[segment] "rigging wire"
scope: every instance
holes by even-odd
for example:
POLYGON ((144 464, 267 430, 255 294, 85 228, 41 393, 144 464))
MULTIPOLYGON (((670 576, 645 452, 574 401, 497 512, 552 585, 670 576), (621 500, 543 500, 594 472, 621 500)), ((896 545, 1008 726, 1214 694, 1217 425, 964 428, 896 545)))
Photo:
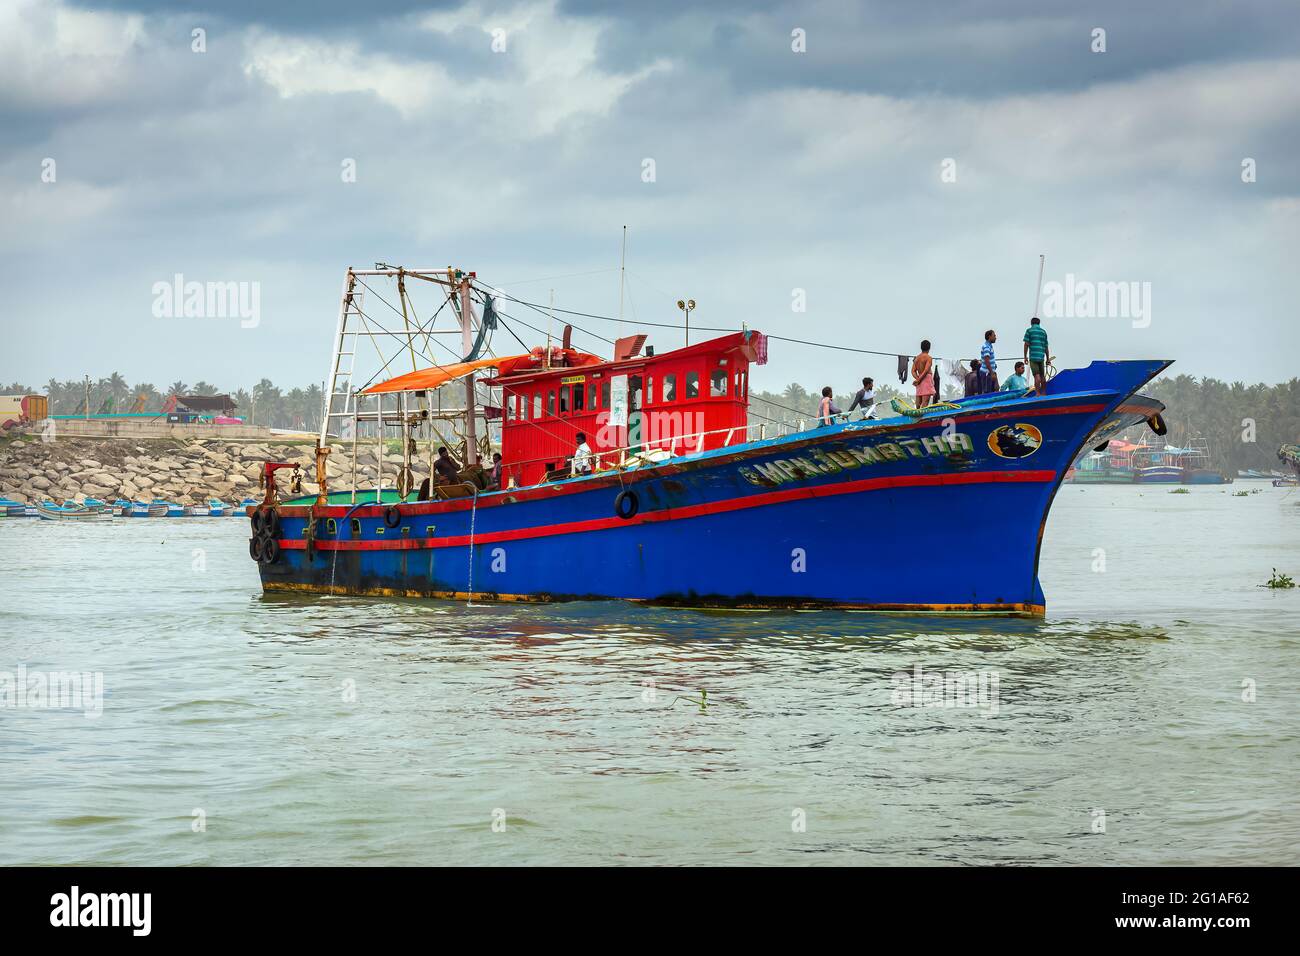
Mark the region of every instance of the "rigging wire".
MULTIPOLYGON (((906 353, 880 351, 820 342, 790 337, 772 333, 763 333, 770 339, 814 347, 892 358, 898 358, 906 353)), ((551 311, 580 317, 625 324, 682 330, 686 329, 685 324, 656 322, 643 320, 627 319, 555 307, 551 311)), ((546 315, 545 309, 537 304, 503 293, 499 293, 505 298, 546 315)), ((695 331, 726 332, 736 332, 740 329, 722 327, 692 326, 695 331)), ((938 361, 967 361, 967 359, 951 360, 945 357, 932 354, 932 358, 938 361)), ((607 342, 611 341, 584 329, 579 330, 607 342)), ((906 357, 913 358, 913 352, 906 357)), ((575 330, 580 328, 574 324, 575 330)))

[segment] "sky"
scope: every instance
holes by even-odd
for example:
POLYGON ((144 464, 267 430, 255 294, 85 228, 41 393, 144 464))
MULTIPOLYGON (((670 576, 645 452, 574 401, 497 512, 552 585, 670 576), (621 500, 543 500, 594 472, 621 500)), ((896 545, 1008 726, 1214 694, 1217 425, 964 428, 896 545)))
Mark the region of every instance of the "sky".
MULTIPOLYGON (((998 329, 1002 353, 1016 352, 1034 302, 1040 254, 1046 256, 1040 310, 1062 368, 1104 358, 1173 358, 1173 372, 1271 384, 1297 375, 1300 218, 1300 7, 1293 2, 959 0, 955 2, 588 2, 305 3, 0 0, 0 246, 9 268, 0 340, 0 382, 124 375, 131 382, 209 381, 231 391, 266 377, 287 388, 325 378, 344 273, 349 265, 459 266, 520 298, 603 316, 619 312, 621 230, 627 226, 624 325, 579 319, 582 328, 612 338, 640 321, 678 323, 677 298, 695 298, 694 325, 739 328, 897 355, 930 338, 938 356, 975 356, 986 328, 998 329), (205 317, 160 301, 177 274, 190 283, 243 283, 258 308, 205 317)), ((775 341, 753 384, 777 390, 790 382, 845 391, 865 374, 888 382, 895 360, 775 341)), ((646 328, 659 352, 682 344, 681 331, 646 328)), ((575 344, 608 355, 606 342, 578 331, 575 344)))

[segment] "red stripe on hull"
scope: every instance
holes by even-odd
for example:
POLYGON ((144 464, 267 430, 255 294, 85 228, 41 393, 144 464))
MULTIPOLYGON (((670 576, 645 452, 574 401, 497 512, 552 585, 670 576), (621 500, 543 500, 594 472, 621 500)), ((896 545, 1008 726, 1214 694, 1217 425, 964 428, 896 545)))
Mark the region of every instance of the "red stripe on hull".
MULTIPOLYGON (((601 487, 623 487, 643 481, 677 474, 684 470, 723 464, 731 459, 713 458, 677 464, 671 461, 650 468, 598 476, 577 482, 537 486, 510 491, 485 493, 479 496, 478 507, 483 508, 589 491, 601 487)), ((1055 407, 1018 409, 976 414, 953 413, 952 418, 962 422, 970 422, 1000 419, 1014 420, 1045 416, 1095 413, 1105 411, 1106 404, 1080 404, 1055 407)), ((406 516, 443 514, 472 508, 473 498, 467 497, 449 500, 398 503, 406 516)), ((738 453, 734 459, 739 461, 776 454, 791 454, 810 445, 839 440, 845 432, 790 443, 779 447, 767 446, 738 453)), ((330 505, 314 509, 318 518, 377 517, 391 504, 372 505, 330 505)), ((925 422, 911 422, 879 428, 878 435, 884 437, 895 432, 944 427, 947 419, 938 418, 925 422)), ((281 506, 280 514, 290 517, 310 517, 314 506, 281 506)), ((855 431, 846 434, 851 437, 860 434, 855 431)))
MULTIPOLYGON (((1045 483, 1054 481, 1058 475, 1052 470, 974 472, 930 476, 920 475, 861 479, 828 486, 816 486, 773 491, 737 498, 645 513, 626 521, 615 516, 477 534, 472 538, 475 545, 603 530, 657 521, 679 520, 776 504, 803 498, 825 497, 891 488, 1007 482, 1024 483, 1045 483)), ((466 546, 470 544, 470 535, 363 540, 317 540, 314 547, 323 551, 409 550, 466 546)), ((306 549, 306 540, 282 539, 281 548, 293 550, 306 549)))

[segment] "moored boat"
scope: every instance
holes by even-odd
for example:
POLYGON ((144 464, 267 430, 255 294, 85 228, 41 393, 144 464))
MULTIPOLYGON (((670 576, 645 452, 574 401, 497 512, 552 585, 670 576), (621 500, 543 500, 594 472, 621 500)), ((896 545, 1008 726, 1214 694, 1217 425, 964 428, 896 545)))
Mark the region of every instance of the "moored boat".
POLYGON ((51 501, 44 501, 36 505, 38 517, 45 520, 98 520, 111 519, 112 513, 103 508, 92 508, 72 503, 59 504, 51 501))
POLYGON ((1291 470, 1292 474, 1281 479, 1276 479, 1272 482, 1274 486, 1293 486, 1300 482, 1300 444, 1288 444, 1280 445, 1278 452, 1278 459, 1291 470))
POLYGON ((1042 615, 1046 603, 1036 575, 1042 531, 1054 495, 1076 455, 1122 429, 1146 421, 1163 433, 1160 404, 1136 391, 1170 364, 1168 360, 1100 361, 1055 375, 1042 393, 993 393, 878 419, 848 421, 768 435, 747 419, 749 369, 767 359, 767 343, 760 332, 745 330, 660 354, 639 353, 646 336, 621 338, 608 360, 564 345, 484 360, 467 346, 488 325, 474 314, 493 314, 492 293, 469 273, 428 271, 422 277, 445 286, 460 316, 468 361, 424 368, 356 392, 342 387, 339 373, 358 277, 389 272, 348 272, 317 458, 318 495, 281 495, 277 473, 292 465, 268 461, 262 469, 267 496, 253 513, 250 555, 257 560, 264 589, 516 601, 612 598, 683 606, 839 608, 1042 615), (447 385, 465 389, 464 441, 455 475, 417 490, 411 478, 410 451, 414 431, 437 423, 428 394, 447 385), (354 437, 370 422, 377 441, 398 430, 407 456, 395 474, 362 489, 355 466, 350 489, 329 489, 327 429, 346 420, 354 437), (936 562, 933 544, 918 528, 976 528, 992 514, 1009 516, 996 561, 936 562), (898 545, 866 575, 848 559, 865 541, 898 545), (498 423, 501 431, 499 485, 482 465, 491 449, 476 437, 498 423), (487 399, 479 402, 473 377, 488 368, 487 399))

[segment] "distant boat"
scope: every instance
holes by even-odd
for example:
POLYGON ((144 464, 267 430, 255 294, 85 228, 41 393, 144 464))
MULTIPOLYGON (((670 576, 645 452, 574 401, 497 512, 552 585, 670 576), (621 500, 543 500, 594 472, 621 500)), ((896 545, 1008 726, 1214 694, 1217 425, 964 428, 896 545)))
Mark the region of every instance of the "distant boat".
POLYGON ((224 516, 229 507, 226 504, 218 499, 213 498, 208 501, 205 511, 206 515, 212 517, 219 517, 224 516))
POLYGON ((157 499, 150 503, 135 501, 130 503, 130 509, 129 516, 134 518, 157 517, 166 516, 168 509, 168 503, 157 499))
POLYGON ((7 517, 24 517, 26 507, 23 503, 4 498, 0 498, 0 516, 7 517))
POLYGON ((181 517, 185 516, 186 512, 184 507, 178 503, 170 502, 163 499, 154 499, 150 506, 149 516, 181 517), (161 505, 162 510, 156 513, 154 509, 161 505))
POLYGON ((102 508, 97 509, 73 504, 58 505, 49 501, 37 504, 36 508, 39 518, 47 520, 69 520, 110 519, 112 516, 110 512, 102 508))
POLYGON ((1208 444, 1205 439, 1191 438, 1185 447, 1177 447, 1154 441, 1149 436, 1131 452, 1136 483, 1208 484, 1214 485, 1231 483, 1231 479, 1210 467, 1210 456, 1208 444))
POLYGON ((1300 444, 1282 444, 1278 451, 1278 458, 1292 470, 1293 474, 1274 481, 1274 486, 1291 486, 1300 483, 1300 444))

